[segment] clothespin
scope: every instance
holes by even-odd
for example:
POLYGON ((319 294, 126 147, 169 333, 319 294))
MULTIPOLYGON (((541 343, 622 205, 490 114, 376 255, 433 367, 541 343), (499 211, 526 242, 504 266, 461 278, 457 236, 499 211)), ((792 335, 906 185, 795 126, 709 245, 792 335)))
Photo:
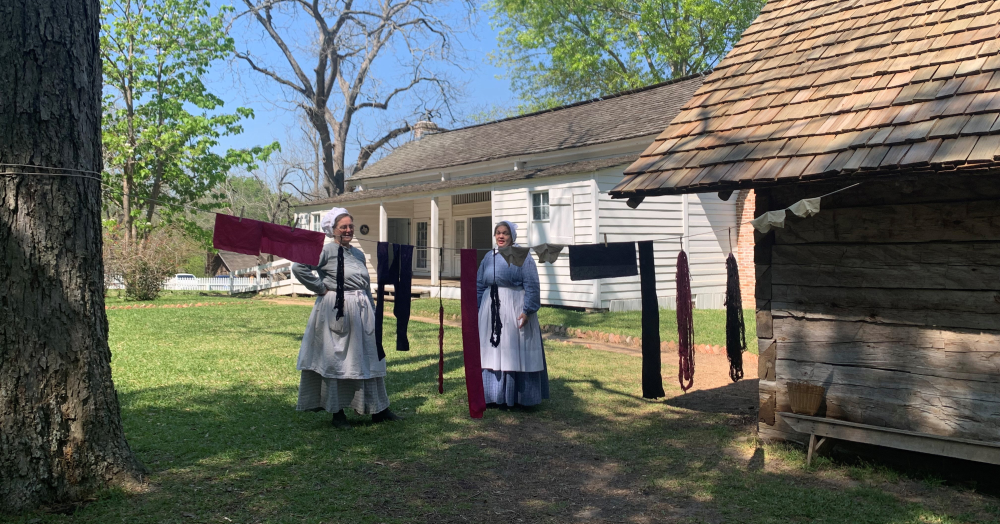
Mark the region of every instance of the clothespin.
POLYGON ((239 217, 239 221, 241 224, 243 216, 245 210, 245 206, 244 205, 241 209, 241 211, 239 217))
POLYGON ((294 215, 290 217, 289 223, 289 227, 291 227, 293 231, 296 229, 295 224, 295 219, 294 215))
POLYGON ((605 233, 604 233, 604 243, 606 248, 608 244, 607 238, 607 234, 605 233))
POLYGON ((733 228, 729 227, 728 230, 728 236, 729 248, 729 252, 732 253, 732 248, 731 229, 733 228))

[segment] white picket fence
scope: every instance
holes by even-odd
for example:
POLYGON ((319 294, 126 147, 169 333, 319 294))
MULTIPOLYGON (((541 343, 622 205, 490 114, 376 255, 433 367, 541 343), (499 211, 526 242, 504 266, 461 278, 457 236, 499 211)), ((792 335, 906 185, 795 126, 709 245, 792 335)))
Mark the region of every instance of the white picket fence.
MULTIPOLYGON (((173 277, 165 281, 162 286, 162 290, 179 291, 208 291, 236 293, 257 292, 277 288, 284 288, 297 283, 290 271, 291 264, 287 260, 282 260, 254 267, 236 270, 233 278, 225 275, 221 276, 204 278, 181 278, 173 277)), ((124 289, 122 279, 107 275, 106 289, 117 290, 124 289)))
POLYGON ((210 278, 171 278, 165 282, 162 289, 174 291, 221 291, 239 293, 255 290, 257 282, 255 279, 247 278, 212 277, 210 278))

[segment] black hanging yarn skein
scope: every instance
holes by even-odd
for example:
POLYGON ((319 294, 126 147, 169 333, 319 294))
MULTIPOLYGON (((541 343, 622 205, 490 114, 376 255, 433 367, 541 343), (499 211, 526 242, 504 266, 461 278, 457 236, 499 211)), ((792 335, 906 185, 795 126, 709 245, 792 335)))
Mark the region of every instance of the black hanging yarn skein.
POLYGON ((491 306, 491 329, 490 344, 494 347, 498 347, 500 342, 500 338, 502 330, 502 322, 500 314, 500 301, 498 287, 496 280, 496 261, 494 252, 493 265, 493 270, 494 274, 493 283, 490 288, 491 306))
POLYGON ((726 260, 727 276, 727 286, 725 303, 726 309, 726 350, 730 365, 730 377, 735 383, 744 377, 742 353, 746 350, 746 344, 745 326, 742 303, 738 265, 735 256, 731 253, 726 260))
POLYGON ((344 311, 344 250, 343 246, 338 246, 337 274, 336 279, 336 286, 335 307, 337 310, 336 318, 338 320, 344 316, 343 309, 344 311))

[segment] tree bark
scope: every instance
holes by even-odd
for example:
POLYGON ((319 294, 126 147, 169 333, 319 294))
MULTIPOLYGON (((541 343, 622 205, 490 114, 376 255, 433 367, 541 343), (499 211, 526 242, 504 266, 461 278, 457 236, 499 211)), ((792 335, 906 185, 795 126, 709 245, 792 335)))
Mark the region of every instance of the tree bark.
POLYGON ((101 212, 101 102, 102 78, 98 41, 100 6, 98 0, 9 0, 0 14, 0 113, 0 174, 0 198, 0 400, 0 512, 16 512, 40 505, 81 501, 110 483, 125 485, 137 480, 142 469, 129 448, 123 432, 118 399, 111 376, 107 318, 104 310, 101 212), (37 171, 77 176, 40 176, 37 171))

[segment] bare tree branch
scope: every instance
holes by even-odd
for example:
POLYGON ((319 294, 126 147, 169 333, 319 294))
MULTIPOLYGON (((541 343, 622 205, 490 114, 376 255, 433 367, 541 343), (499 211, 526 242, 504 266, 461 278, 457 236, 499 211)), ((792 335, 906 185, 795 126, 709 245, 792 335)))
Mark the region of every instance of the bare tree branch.
POLYGON ((363 147, 359 153, 354 169, 359 170, 364 168, 371 157, 375 152, 386 145, 394 139, 412 130, 412 126, 404 122, 404 125, 388 132, 382 137, 368 145, 363 147))
MULTIPOLYGON (((358 167, 364 167, 376 152, 405 134, 411 128, 405 121, 418 113, 449 106, 456 90, 447 79, 434 71, 433 63, 455 63, 451 45, 454 29, 432 11, 455 15, 441 0, 379 0, 355 4, 356 0, 242 0, 248 9, 235 18, 244 17, 263 29, 287 63, 278 65, 262 63, 248 52, 238 53, 238 57, 252 69, 297 94, 296 103, 314 130, 318 149, 322 151, 323 187, 328 197, 344 191, 345 155, 349 141, 353 142, 355 116, 361 109, 379 109, 377 127, 392 129, 360 149, 358 167), (393 58, 411 70, 410 78, 394 85, 382 82, 374 73, 389 48, 395 52, 393 58), (314 28, 308 50, 303 50, 303 26, 297 15, 310 19, 314 28), (315 66, 308 74, 300 65, 313 62, 315 66), (400 99, 412 100, 409 110, 400 99), (340 95, 332 95, 336 86, 340 95)), ((475 6, 463 0, 456 0, 472 12, 475 6)))

